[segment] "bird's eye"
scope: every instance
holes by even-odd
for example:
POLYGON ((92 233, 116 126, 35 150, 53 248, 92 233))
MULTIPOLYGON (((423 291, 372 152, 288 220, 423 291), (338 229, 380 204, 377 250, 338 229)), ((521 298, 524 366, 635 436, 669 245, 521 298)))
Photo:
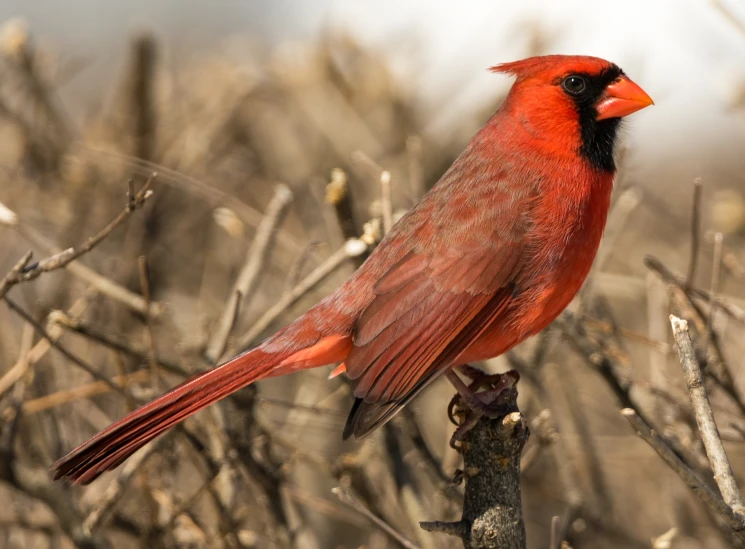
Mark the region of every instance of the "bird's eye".
POLYGON ((582 93, 586 88, 586 82, 584 78, 580 76, 574 75, 570 75, 563 80, 562 85, 565 90, 572 95, 576 95, 582 93))

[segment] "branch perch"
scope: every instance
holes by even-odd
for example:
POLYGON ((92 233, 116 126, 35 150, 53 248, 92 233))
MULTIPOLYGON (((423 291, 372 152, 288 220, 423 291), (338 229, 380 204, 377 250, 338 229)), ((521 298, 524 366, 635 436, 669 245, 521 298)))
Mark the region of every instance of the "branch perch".
POLYGON ((465 549, 526 549, 526 536, 521 503, 520 470, 521 452, 529 436, 529 429, 517 406, 517 391, 514 387, 507 390, 507 394, 500 398, 504 412, 494 419, 482 416, 471 430, 463 438, 461 449, 464 460, 465 498, 461 520, 456 522, 422 522, 419 526, 428 531, 445 533, 462 538, 465 549))

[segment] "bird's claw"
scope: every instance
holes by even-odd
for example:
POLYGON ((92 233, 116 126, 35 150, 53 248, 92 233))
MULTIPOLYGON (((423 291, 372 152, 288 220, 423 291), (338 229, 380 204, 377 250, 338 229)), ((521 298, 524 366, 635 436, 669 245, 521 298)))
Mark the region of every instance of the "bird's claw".
POLYGON ((502 398, 506 391, 515 385, 519 379, 519 374, 514 370, 509 371, 502 374, 487 374, 469 365, 458 368, 460 372, 473 381, 467 387, 453 372, 448 376, 458 392, 451 400, 448 406, 448 419, 457 426, 450 440, 450 446, 457 450, 462 450, 465 436, 477 423, 481 417, 496 418, 504 413, 502 398))

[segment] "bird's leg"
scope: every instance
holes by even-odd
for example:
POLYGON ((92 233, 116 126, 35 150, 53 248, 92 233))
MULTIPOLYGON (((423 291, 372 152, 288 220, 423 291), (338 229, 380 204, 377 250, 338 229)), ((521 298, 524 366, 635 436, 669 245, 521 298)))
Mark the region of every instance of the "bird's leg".
POLYGON ((491 376, 482 370, 469 364, 465 364, 455 367, 459 372, 472 381, 477 381, 485 378, 491 376))
POLYGON ((505 389, 512 387, 519 379, 519 375, 514 369, 502 374, 487 374, 469 365, 465 365, 457 368, 473 381, 470 385, 466 385, 452 369, 447 372, 446 376, 458 393, 464 404, 470 409, 483 415, 492 416, 500 411, 492 406, 505 389), (483 391, 477 390, 485 387, 483 391))
POLYGON ((464 365, 457 368, 473 381, 467 386, 453 370, 447 371, 446 376, 456 389, 457 393, 451 401, 448 407, 448 417, 457 427, 450 441, 450 446, 457 449, 456 443, 461 441, 467 432, 474 427, 482 416, 497 417, 500 413, 500 396, 508 389, 515 385, 519 378, 518 372, 512 370, 502 374, 487 374, 469 365, 464 365), (482 387, 486 390, 479 391, 482 387), (458 421, 456 416, 461 416, 458 421))

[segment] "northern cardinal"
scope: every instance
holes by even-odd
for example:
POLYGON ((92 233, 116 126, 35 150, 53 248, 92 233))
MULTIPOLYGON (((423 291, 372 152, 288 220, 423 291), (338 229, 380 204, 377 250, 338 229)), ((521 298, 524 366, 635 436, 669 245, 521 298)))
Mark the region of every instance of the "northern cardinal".
POLYGON ((652 99, 614 64, 595 57, 552 55, 498 65, 490 70, 517 77, 506 99, 433 188, 395 226, 347 282, 298 319, 256 347, 211 370, 201 373, 124 417, 56 462, 52 467, 55 480, 66 476, 78 483, 89 483, 103 472, 115 468, 146 443, 195 412, 258 380, 334 363, 343 363, 334 372, 347 372, 355 399, 343 436, 361 437, 382 425, 438 376, 446 373, 461 393, 467 389, 451 369, 465 364, 498 356, 550 324, 575 296, 591 268, 606 222, 615 170, 614 149, 621 118, 653 104, 652 99))

